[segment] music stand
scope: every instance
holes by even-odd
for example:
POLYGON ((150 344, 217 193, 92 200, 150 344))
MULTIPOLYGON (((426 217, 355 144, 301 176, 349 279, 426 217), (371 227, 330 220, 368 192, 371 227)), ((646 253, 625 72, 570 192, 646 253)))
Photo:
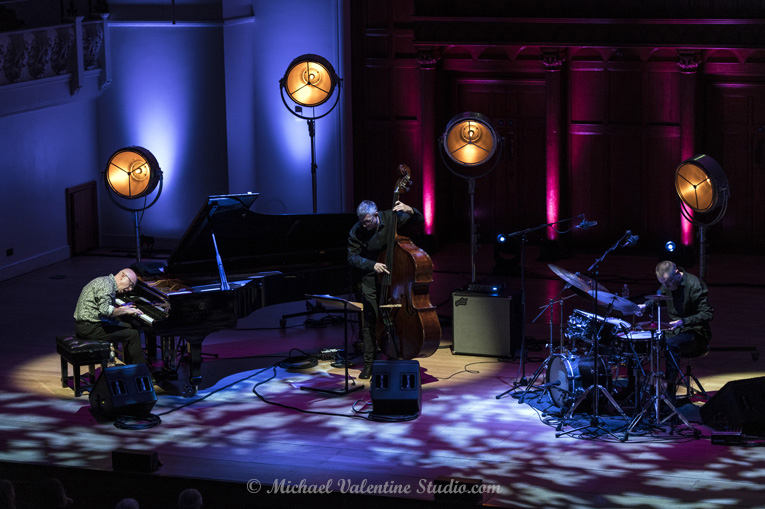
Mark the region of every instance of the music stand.
POLYGON ((348 310, 360 313, 363 309, 363 304, 356 302, 352 302, 342 298, 328 295, 313 295, 305 294, 306 299, 313 299, 327 308, 338 309, 342 309, 344 314, 344 356, 345 378, 344 388, 338 390, 301 386, 300 390, 307 390, 335 395, 344 395, 364 388, 363 384, 357 385, 353 382, 354 386, 349 388, 348 357, 348 310))

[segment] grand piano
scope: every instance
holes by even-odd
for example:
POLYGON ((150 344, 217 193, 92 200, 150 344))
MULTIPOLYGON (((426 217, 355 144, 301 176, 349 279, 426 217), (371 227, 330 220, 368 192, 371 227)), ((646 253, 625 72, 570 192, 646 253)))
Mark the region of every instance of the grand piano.
POLYGON ((256 310, 270 305, 304 299, 306 294, 348 294, 350 285, 350 269, 347 263, 347 234, 357 217, 351 213, 325 214, 260 214, 249 210, 259 194, 209 195, 165 265, 153 263, 137 263, 132 266, 139 277, 136 287, 121 300, 134 304, 144 312, 133 322, 145 331, 149 351, 158 337, 162 338, 162 356, 166 360, 175 353, 166 350, 175 348, 175 338, 183 339, 189 345, 190 377, 184 392, 188 396, 195 393, 201 383, 202 343, 208 335, 219 330, 235 328, 239 319, 247 316, 256 310))

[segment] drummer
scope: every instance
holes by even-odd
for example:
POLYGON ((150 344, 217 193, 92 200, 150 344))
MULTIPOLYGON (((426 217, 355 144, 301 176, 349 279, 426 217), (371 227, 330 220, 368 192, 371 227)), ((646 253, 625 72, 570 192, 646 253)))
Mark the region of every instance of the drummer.
MULTIPOLYGON (((656 265, 655 274, 661 286, 657 294, 669 296, 667 307, 669 319, 669 329, 665 333, 667 347, 675 359, 698 356, 707 350, 711 339, 709 324, 713 317, 713 310, 708 301, 708 289, 704 282, 671 261, 663 261, 656 265)), ((668 356, 665 360, 665 370, 667 382, 667 392, 671 401, 675 403, 675 392, 679 373, 676 365, 668 356)), ((659 304, 659 300, 649 300, 644 304, 639 304, 640 314, 651 310, 659 304)))

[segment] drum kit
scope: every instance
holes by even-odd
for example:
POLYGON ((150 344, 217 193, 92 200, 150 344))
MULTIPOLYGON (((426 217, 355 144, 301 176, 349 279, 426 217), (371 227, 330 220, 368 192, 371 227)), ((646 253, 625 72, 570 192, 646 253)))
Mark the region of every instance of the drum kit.
MULTIPOLYGON (((656 320, 636 322, 634 318, 640 316, 640 307, 629 299, 610 292, 591 278, 550 264, 549 268, 566 283, 561 293, 546 306, 537 318, 549 310, 550 320, 549 354, 532 378, 521 399, 527 394, 534 383, 544 373, 542 389, 563 417, 558 426, 558 433, 581 404, 590 402, 594 422, 599 418, 599 401, 604 404, 610 402, 610 407, 627 420, 622 441, 626 440, 640 422, 664 424, 675 414, 688 427, 693 429, 685 417, 678 412, 666 395, 660 363, 664 332, 670 325, 661 321, 661 306, 656 306, 658 313, 656 320), (563 332, 563 298, 558 298, 566 288, 585 298, 597 301, 596 311, 605 309, 604 316, 575 308, 568 318, 563 332), (556 348, 553 343, 553 306, 560 303, 561 328, 560 343, 556 348), (671 409, 663 419, 659 412, 662 400, 671 409), (621 401, 625 408, 633 402, 634 412, 630 417, 616 400, 621 401), (611 316, 617 310, 621 318, 611 316)), ((646 299, 667 300, 665 295, 648 295, 646 299)))

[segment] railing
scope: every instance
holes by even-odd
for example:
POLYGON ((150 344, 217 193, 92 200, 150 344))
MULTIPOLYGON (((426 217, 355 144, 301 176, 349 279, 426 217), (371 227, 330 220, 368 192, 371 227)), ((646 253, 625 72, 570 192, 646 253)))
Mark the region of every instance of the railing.
MULTIPOLYGON (((98 74, 98 90, 105 88, 111 82, 111 73, 108 26, 107 22, 108 14, 103 14, 101 20, 84 22, 82 17, 77 17, 69 24, 18 31, 0 33, 0 94, 5 95, 12 89, 43 85, 47 82, 60 82, 63 77, 69 76, 69 94, 73 96, 79 92, 84 85, 86 77, 98 74)), ((3 108, 2 113, 12 113, 3 108)))

